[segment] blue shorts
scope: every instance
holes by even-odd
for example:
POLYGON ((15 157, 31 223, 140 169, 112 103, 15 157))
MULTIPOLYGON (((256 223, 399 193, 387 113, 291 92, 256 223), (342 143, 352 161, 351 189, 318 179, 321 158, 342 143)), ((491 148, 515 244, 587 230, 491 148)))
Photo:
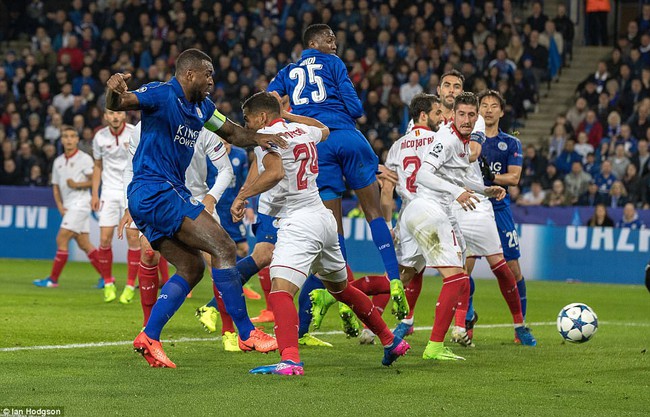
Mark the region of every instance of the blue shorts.
POLYGON ((277 226, 278 219, 264 214, 258 213, 258 219, 256 223, 252 225, 252 230, 255 235, 257 243, 270 243, 274 245, 276 244, 277 240, 278 227, 277 226))
POLYGON ((520 259, 520 253, 519 238, 515 226, 511 208, 507 207, 498 210, 494 210, 496 223, 503 250, 503 254, 506 261, 515 260, 520 259))
POLYGON ((375 182, 379 160, 366 138, 357 130, 339 130, 331 131, 326 141, 319 143, 317 147, 319 164, 319 174, 317 178, 317 183, 322 200, 326 201, 341 197, 347 186, 354 191, 368 186, 375 182))
POLYGON ((221 225, 235 243, 240 243, 246 241, 246 228, 242 221, 234 223, 230 211, 230 203, 226 206, 217 205, 216 210, 219 217, 221 225))
POLYGON ((149 241, 155 250, 158 246, 156 241, 164 237, 172 237, 180 228, 185 217, 195 220, 204 209, 204 205, 195 199, 185 187, 176 187, 166 182, 152 183, 138 184, 134 187, 129 187, 128 201, 129 205, 129 211, 137 227, 149 241))

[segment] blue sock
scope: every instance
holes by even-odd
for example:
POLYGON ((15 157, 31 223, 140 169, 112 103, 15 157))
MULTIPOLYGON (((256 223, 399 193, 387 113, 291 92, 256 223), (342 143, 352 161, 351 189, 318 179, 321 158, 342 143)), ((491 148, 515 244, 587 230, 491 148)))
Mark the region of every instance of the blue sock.
POLYGON ((242 285, 248 282, 252 276, 256 274, 260 269, 256 264, 254 260, 250 255, 246 257, 241 259, 237 261, 236 266, 237 269, 241 275, 242 279, 242 285))
POLYGON ((526 295, 526 284, 524 279, 523 276, 521 280, 517 282, 517 286, 519 294, 521 304, 522 312, 524 319, 526 318, 527 296, 526 295))
POLYGON ((162 329, 169 320, 183 303, 191 289, 187 281, 175 273, 162 288, 159 296, 151 312, 150 317, 144 330, 147 336, 155 340, 159 340, 162 329))
POLYGON ((250 334, 254 327, 247 313, 246 305, 243 293, 241 281, 241 276, 235 267, 226 269, 219 269, 213 268, 212 271, 213 280, 223 299, 227 312, 231 317, 237 328, 242 339, 245 340, 249 338, 250 334))
POLYGON ((207 304, 208 307, 213 307, 217 309, 218 311, 218 305, 214 296, 207 304))
POLYGON ((344 259, 347 263, 347 253, 346 248, 344 235, 338 234, 338 239, 340 247, 344 259))
POLYGON ((470 321, 473 319, 474 315, 473 296, 475 289, 475 284, 473 279, 471 275, 469 278, 470 284, 470 294, 468 308, 466 316, 466 321, 470 321))
POLYGON ((393 243, 392 237, 384 219, 380 217, 373 220, 369 223, 373 240, 378 249, 384 263, 388 278, 392 280, 400 278, 399 273, 398 264, 393 243))
POLYGON ((303 286, 299 295, 298 313, 299 317, 299 338, 309 332, 310 324, 312 320, 312 315, 311 311, 312 305, 309 294, 312 290, 325 288, 321 280, 314 275, 310 275, 303 286))

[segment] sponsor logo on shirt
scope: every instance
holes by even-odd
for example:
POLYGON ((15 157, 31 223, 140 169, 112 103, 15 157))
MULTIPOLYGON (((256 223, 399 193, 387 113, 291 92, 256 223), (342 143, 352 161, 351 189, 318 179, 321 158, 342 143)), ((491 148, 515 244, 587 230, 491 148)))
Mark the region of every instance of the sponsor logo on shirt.
POLYGON ((200 130, 194 130, 185 125, 178 125, 176 133, 174 138, 174 142, 176 142, 180 144, 188 147, 193 148, 199 136, 200 130))

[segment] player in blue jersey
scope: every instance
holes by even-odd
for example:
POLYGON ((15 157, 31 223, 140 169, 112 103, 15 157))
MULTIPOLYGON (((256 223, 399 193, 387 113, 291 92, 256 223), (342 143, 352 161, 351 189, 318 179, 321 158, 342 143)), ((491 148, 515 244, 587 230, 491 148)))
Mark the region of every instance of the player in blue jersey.
POLYGON ((184 301, 188 293, 202 279, 205 268, 201 250, 211 255, 214 283, 222 295, 228 312, 238 327, 240 349, 270 351, 278 348, 275 339, 255 328, 248 317, 242 291, 241 275, 236 266, 236 246, 220 225, 189 192, 185 185, 185 173, 193 154, 193 148, 199 133, 204 126, 229 142, 242 146, 258 144, 266 148, 274 145, 285 146, 287 142, 277 136, 257 134, 244 129, 223 116, 208 97, 214 86, 212 60, 208 55, 196 49, 188 49, 177 57, 175 76, 166 83, 150 83, 133 92, 129 91, 126 83, 132 75, 119 73, 111 76, 107 83, 106 107, 113 111, 141 110, 142 118, 141 142, 133 158, 134 177, 128 188, 129 212, 136 225, 155 249, 176 267, 176 272, 163 287, 146 326, 134 341, 134 348, 154 367, 176 367, 166 355, 159 340, 162 329, 184 301))
MULTIPOLYGON (((485 120, 485 128, 486 140, 481 149, 482 171, 486 185, 500 185, 504 187, 518 185, 521 175, 523 159, 521 142, 515 137, 499 130, 499 120, 503 116, 506 103, 500 94, 493 90, 487 90, 479 95, 479 112, 485 120)), ((527 305, 525 281, 518 260, 520 256, 519 240, 510 206, 510 197, 508 193, 502 201, 491 200, 494 210, 497 227, 503 250, 503 255, 516 279, 521 305, 522 313, 525 319, 527 305)))
POLYGON ((329 128, 331 133, 328 140, 317 145, 319 174, 317 182, 321 198, 328 209, 332 210, 337 220, 338 233, 343 256, 347 259, 343 234, 341 197, 347 186, 355 191, 371 229, 373 240, 381 255, 390 282, 395 314, 402 320, 408 313, 408 305, 399 276, 399 271, 391 234, 383 218, 380 206, 380 192, 376 177, 378 169, 378 159, 367 140, 356 128, 356 120, 363 115, 363 108, 343 62, 336 54, 337 48, 335 35, 330 27, 324 24, 316 24, 308 27, 303 34, 303 51, 300 59, 282 69, 268 86, 268 91, 277 93, 290 105, 293 113, 318 119, 329 128))

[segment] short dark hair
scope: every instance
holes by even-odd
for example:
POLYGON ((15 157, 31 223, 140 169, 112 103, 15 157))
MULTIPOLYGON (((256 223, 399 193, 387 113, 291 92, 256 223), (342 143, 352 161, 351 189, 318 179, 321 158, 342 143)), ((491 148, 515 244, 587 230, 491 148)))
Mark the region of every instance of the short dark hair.
POLYGON ((483 99, 487 97, 491 97, 496 99, 499 103, 500 107, 501 110, 505 110, 506 103, 504 99, 500 93, 498 91, 489 89, 485 90, 478 94, 478 99, 479 105, 482 104, 483 99))
POLYGON ((471 92, 464 92, 459 94, 455 97, 454 104, 454 110, 456 110, 459 105, 471 105, 476 107, 477 111, 479 106, 478 100, 475 94, 471 92))
POLYGON ((326 24, 313 24, 308 27, 304 32, 302 37, 303 47, 307 50, 310 41, 311 41, 323 32, 327 30, 333 30, 326 24))
POLYGON ((441 85, 445 77, 450 76, 458 77, 463 85, 465 81, 465 78, 463 74, 459 71, 455 69, 453 69, 443 74, 440 78, 441 85))
POLYGON ((440 102, 440 98, 434 95, 425 93, 419 93, 413 97, 409 106, 409 116, 416 124, 418 119, 421 112, 428 113, 431 109, 433 105, 440 102))
POLYGON ((258 112, 263 111, 280 114, 281 110, 280 104, 274 96, 264 90, 253 95, 244 101, 242 105, 242 110, 247 110, 254 113, 258 112))
POLYGON ((176 67, 176 74, 180 74, 189 69, 194 69, 200 66, 203 61, 207 61, 212 64, 212 60, 210 56, 203 52, 195 48, 191 48, 182 52, 177 58, 175 63, 176 67))
POLYGON ((75 133, 75 135, 79 137, 79 132, 73 127, 69 125, 62 125, 60 128, 60 132, 62 133, 67 131, 71 131, 75 133))

